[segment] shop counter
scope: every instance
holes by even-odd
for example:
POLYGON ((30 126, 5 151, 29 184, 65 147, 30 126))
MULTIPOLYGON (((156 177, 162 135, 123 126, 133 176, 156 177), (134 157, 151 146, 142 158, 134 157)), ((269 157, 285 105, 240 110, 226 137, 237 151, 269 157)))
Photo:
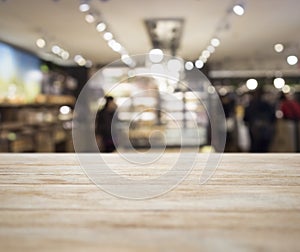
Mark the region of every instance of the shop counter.
MULTIPOLYGON (((205 158, 200 153, 191 173, 176 187, 172 190, 152 199, 142 200, 124 199, 113 196, 94 184, 86 175, 79 163, 76 154, 0 154, 0 251, 144 251, 300 251, 300 154, 276 154, 224 154, 215 173, 205 184, 199 185, 199 179, 205 158)), ((103 154, 106 161, 129 176, 134 173, 132 166, 125 162, 116 154, 103 154)), ((166 153, 166 158, 172 161, 174 153, 166 153)), ((157 171, 164 167, 156 167, 157 171)))

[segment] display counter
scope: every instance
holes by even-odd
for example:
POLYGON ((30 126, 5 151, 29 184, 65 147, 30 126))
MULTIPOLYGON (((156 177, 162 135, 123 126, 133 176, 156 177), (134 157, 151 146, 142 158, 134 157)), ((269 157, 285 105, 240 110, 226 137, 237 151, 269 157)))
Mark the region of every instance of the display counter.
MULTIPOLYGON (((212 178, 205 185, 198 185, 206 154, 199 154, 193 170, 183 182, 173 190, 156 198, 145 200, 129 200, 117 198, 103 191, 89 180, 80 166, 76 154, 0 154, 0 251, 142 251, 294 251, 298 251, 300 246, 300 155, 296 154, 224 154, 218 168, 212 178)), ((103 154, 105 160, 128 176, 132 176, 135 170, 116 154, 103 154)), ((165 157, 172 162, 174 154, 168 152, 165 157)), ((159 171, 164 168, 158 166, 154 167, 159 171)), ((190 160, 185 160, 188 166, 190 160)), ((147 176, 147 172, 142 175, 147 176)))

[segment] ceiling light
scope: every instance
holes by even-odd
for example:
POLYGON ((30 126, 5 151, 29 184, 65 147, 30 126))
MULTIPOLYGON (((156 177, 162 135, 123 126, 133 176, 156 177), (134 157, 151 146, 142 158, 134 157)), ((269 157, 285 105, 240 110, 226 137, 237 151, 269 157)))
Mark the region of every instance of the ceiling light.
POLYGON ((125 54, 123 55, 122 55, 121 59, 125 64, 129 65, 133 64, 133 61, 129 55, 125 54))
POLYGON ((90 5, 88 3, 84 2, 80 4, 79 9, 81 12, 86 12, 90 9, 90 5))
POLYGON ((285 80, 282 78, 275 78, 273 83, 275 87, 275 88, 279 89, 283 88, 285 84, 285 80))
POLYGON ((83 58, 81 58, 77 63, 81 66, 82 66, 86 65, 87 61, 83 58))
POLYGON ((75 55, 74 57, 74 61, 78 63, 83 57, 80 55, 75 55))
POLYGON ((46 45, 46 41, 42 38, 40 38, 36 40, 36 45, 40 48, 44 48, 46 45))
POLYGON ((245 11, 243 6, 239 4, 238 4, 233 7, 233 11, 236 15, 241 16, 243 15, 245 11))
POLYGON ((202 53, 202 56, 206 58, 209 58, 210 56, 210 52, 208 50, 204 50, 202 53))
POLYGON ((96 27, 97 31, 102 32, 106 29, 106 24, 102 22, 100 23, 98 23, 96 27))
POLYGON ((86 22, 91 23, 93 23, 95 21, 95 17, 90 13, 86 15, 85 18, 86 22))
POLYGON ((204 66, 204 62, 202 60, 198 60, 195 62, 195 66, 199 69, 200 69, 204 66))
POLYGON ((220 40, 217 38, 213 38, 211 41, 211 45, 215 47, 218 47, 220 44, 220 40))
POLYGON ((284 50, 284 46, 281 44, 279 43, 274 45, 274 50, 279 53, 283 51, 284 50))
POLYGON ((185 69, 188 70, 188 71, 193 69, 194 67, 194 66, 193 62, 189 61, 188 60, 185 64, 185 69))
POLYGON ((164 57, 163 52, 161 49, 152 49, 149 53, 149 57, 151 62, 154 63, 158 63, 162 61, 163 57, 164 57))
POLYGON ((215 51, 215 47, 211 45, 210 44, 207 48, 207 49, 210 53, 214 53, 215 51))
POLYGON ((122 48, 121 44, 117 42, 115 42, 113 46, 112 47, 112 48, 114 51, 119 52, 122 48))
POLYGON ((111 47, 112 49, 113 45, 117 42, 116 41, 112 39, 113 40, 109 40, 108 44, 110 48, 111 47))
POLYGON ((52 47, 51 51, 55 54, 60 54, 61 50, 62 50, 59 46, 56 45, 52 46, 52 47))
POLYGON ((257 88, 258 84, 257 80, 255 79, 248 79, 246 83, 247 88, 250 90, 255 90, 257 88))
POLYGON ((67 60, 69 57, 69 53, 67 51, 63 51, 61 54, 61 57, 65 60, 67 60))
POLYGON ((296 56, 292 55, 287 57, 287 62, 289 65, 293 65, 297 64, 298 60, 298 58, 296 56))
POLYGON ((105 32, 103 36, 104 39, 107 40, 107 41, 112 39, 113 37, 112 33, 110 32, 105 32))

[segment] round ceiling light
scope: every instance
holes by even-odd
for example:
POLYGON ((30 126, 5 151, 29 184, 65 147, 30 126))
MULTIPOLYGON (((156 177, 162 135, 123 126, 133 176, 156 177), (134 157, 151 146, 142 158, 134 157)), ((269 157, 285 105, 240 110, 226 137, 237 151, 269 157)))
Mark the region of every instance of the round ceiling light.
POLYGON ((237 6, 236 4, 233 8, 233 11, 236 15, 241 16, 243 15, 245 11, 242 5, 237 4, 237 6))
POLYGON ((298 58, 294 55, 290 55, 292 56, 288 56, 287 59, 287 63, 290 65, 294 65, 298 63, 298 58))
POLYGON ((106 29, 106 24, 102 22, 98 24, 97 25, 96 27, 97 31, 102 32, 106 29))
POLYGON ((185 64, 185 69, 188 70, 188 71, 193 69, 194 67, 193 62, 189 61, 188 60, 185 64))
POLYGON ((257 80, 255 79, 248 79, 246 83, 247 88, 250 90, 255 90, 257 88, 258 84, 257 80))
POLYGON ((195 62, 195 66, 199 69, 200 69, 204 66, 204 62, 202 60, 198 60, 195 62))
POLYGON ((36 45, 40 48, 44 48, 46 45, 46 41, 42 38, 40 38, 36 40, 36 45))
POLYGON ((113 37, 112 33, 108 32, 106 32, 105 34, 104 32, 103 38, 108 41, 109 39, 110 41, 113 37))
POLYGON ((150 50, 149 54, 149 58, 152 63, 158 63, 162 61, 163 57, 163 51, 160 49, 155 48, 155 49, 150 50))
POLYGON ((89 10, 90 9, 90 5, 86 3, 82 3, 81 5, 80 3, 79 9, 81 12, 85 12, 89 10))
POLYGON ((220 40, 217 38, 213 38, 211 41, 211 45, 215 47, 218 47, 220 44, 220 40))
POLYGON ((283 51, 284 49, 284 48, 283 44, 278 43, 274 45, 274 50, 279 53, 283 51))
POLYGON ((285 84, 285 80, 282 78, 275 78, 273 83, 275 87, 275 88, 279 89, 283 88, 285 84))

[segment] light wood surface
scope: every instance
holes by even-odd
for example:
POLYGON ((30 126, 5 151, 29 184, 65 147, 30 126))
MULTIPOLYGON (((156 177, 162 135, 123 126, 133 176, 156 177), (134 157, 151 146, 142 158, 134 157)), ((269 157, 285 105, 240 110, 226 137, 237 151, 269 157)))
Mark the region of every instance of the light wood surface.
MULTIPOLYGON (((74 154, 0 154, 0 251, 149 251, 300 251, 300 155, 294 154, 224 154, 215 175, 205 185, 198 185, 204 158, 200 154, 195 168, 183 183, 170 192, 154 199, 146 200, 127 200, 114 197, 101 190, 88 179, 74 154)), ((129 165, 125 167, 116 154, 106 154, 107 161, 124 171, 124 174, 133 174, 129 165)), ((171 160, 173 154, 169 153, 167 158, 171 160)))

